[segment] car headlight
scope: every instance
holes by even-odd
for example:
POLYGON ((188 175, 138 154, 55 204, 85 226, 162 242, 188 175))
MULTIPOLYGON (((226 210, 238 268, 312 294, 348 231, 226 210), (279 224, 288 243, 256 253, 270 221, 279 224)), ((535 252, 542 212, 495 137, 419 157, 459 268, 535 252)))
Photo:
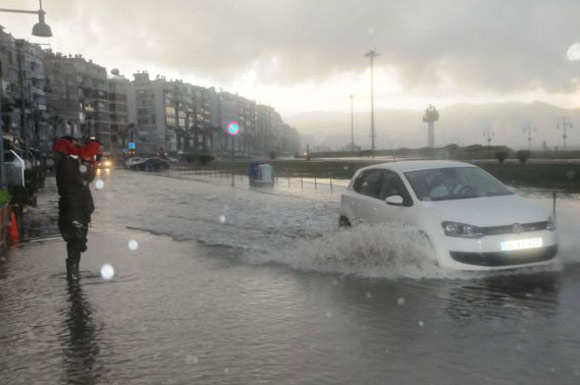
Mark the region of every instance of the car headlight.
POLYGON ((485 234, 481 228, 472 225, 447 221, 445 221, 441 224, 444 231, 445 235, 453 237, 470 238, 482 238, 485 234))
POLYGON ((553 231, 557 230, 556 229, 556 223, 553 217, 549 217, 547 221, 546 230, 553 231))
POLYGON ((111 161, 105 161, 104 164, 104 166, 111 166, 111 161))

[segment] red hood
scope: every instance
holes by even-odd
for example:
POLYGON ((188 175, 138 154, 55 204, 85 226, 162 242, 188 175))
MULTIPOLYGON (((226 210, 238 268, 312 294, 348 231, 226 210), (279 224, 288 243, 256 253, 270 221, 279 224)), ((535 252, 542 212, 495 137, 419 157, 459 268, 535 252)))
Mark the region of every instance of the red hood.
POLYGON ((93 160, 96 155, 100 154, 100 143, 96 142, 92 142, 88 143, 84 146, 80 148, 78 154, 82 159, 89 160, 93 160))
POLYGON ((78 155, 79 153, 80 148, 75 144, 69 140, 65 139, 60 139, 59 141, 55 143, 53 147, 53 151, 56 152, 65 154, 70 155, 78 155))

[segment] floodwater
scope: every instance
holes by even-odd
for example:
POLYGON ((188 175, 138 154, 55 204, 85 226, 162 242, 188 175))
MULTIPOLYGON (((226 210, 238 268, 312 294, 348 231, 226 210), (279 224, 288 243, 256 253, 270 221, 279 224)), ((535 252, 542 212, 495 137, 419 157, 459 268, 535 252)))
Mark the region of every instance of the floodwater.
MULTIPOLYGON (((0 384, 466 384, 580 384, 580 259, 578 240, 580 201, 577 196, 564 196, 558 202, 558 222, 562 239, 562 265, 552 269, 481 275, 442 271, 429 260, 428 250, 409 229, 358 228, 345 232, 336 231, 336 216, 341 183, 318 181, 280 180, 276 189, 248 189, 246 180, 236 178, 232 189, 231 179, 205 175, 148 175, 117 170, 103 177, 104 188, 94 191, 98 208, 90 233, 89 250, 83 257, 79 284, 67 284, 64 272, 64 246, 58 237, 40 239, 18 245, 0 260, 0 384), (101 274, 101 266, 112 264, 115 277, 106 281, 101 274)), ((523 193, 542 204, 552 206, 547 195, 537 191, 523 193)))

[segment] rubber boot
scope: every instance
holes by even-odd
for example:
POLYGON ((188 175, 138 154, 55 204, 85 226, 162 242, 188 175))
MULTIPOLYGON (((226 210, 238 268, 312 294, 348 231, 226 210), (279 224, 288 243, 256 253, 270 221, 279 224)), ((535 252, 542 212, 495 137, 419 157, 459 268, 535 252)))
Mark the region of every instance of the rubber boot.
POLYGON ((68 257, 66 260, 67 275, 67 279, 72 280, 78 280, 79 276, 79 272, 80 252, 72 245, 67 245, 67 251, 68 257))

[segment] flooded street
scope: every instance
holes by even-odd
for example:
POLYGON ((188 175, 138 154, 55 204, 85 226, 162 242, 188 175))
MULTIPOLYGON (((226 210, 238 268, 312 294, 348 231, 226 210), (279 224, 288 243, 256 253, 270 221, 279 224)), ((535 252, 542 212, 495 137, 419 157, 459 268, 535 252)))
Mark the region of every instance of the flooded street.
MULTIPOLYGON (((580 261, 578 233, 579 196, 564 196, 557 202, 563 264, 552 269, 478 275, 440 270, 430 258, 428 248, 407 229, 359 227, 345 232, 336 230, 341 183, 313 185, 310 181, 279 180, 276 189, 254 190, 247 188, 247 179, 236 179, 234 189, 229 178, 174 173, 154 175, 117 170, 103 177, 104 189, 94 191, 97 209, 89 235, 89 251, 82 256, 80 283, 69 286, 65 277, 65 246, 59 236, 44 238, 18 245, 0 260, 0 384, 474 384, 580 384, 580 301, 580 261), (114 279, 103 280, 100 270, 105 263, 114 266, 114 279)), ((524 194, 548 207, 553 203, 545 193, 528 191, 524 194)), ((47 193, 39 199, 45 203, 55 198, 47 193)))

